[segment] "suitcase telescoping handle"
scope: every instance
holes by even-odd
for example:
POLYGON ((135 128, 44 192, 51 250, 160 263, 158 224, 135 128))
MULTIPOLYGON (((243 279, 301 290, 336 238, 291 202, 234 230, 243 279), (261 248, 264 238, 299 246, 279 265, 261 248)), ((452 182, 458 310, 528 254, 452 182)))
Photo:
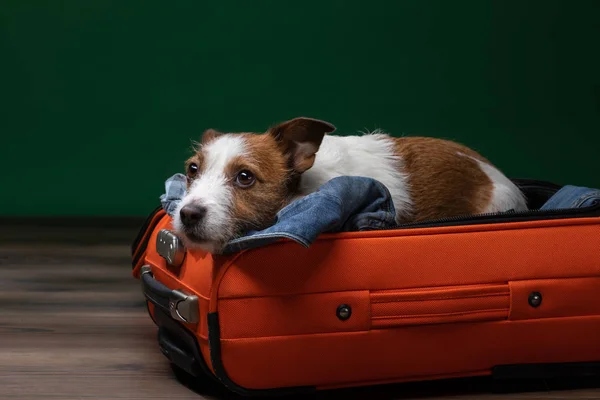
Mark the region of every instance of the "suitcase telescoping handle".
POLYGON ((199 319, 198 296, 187 294, 180 290, 172 290, 154 278, 150 265, 144 265, 141 269, 140 279, 142 284, 142 290, 146 299, 176 320, 185 323, 198 323, 199 319))

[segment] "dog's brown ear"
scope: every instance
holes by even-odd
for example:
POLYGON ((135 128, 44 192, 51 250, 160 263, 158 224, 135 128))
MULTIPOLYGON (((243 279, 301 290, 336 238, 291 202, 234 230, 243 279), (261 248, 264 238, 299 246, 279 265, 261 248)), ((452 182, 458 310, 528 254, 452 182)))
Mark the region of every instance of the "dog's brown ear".
POLYGON ((201 143, 205 144, 215 139, 222 134, 222 133, 214 129, 208 129, 206 130, 205 130, 202 136, 201 143))
POLYGON ((300 117, 282 123, 269 129, 268 134, 275 138, 282 147, 285 153, 290 157, 291 165, 295 172, 302 173, 311 168, 314 162, 316 154, 326 133, 334 132, 336 129, 334 125, 324 121, 310 118, 300 117))

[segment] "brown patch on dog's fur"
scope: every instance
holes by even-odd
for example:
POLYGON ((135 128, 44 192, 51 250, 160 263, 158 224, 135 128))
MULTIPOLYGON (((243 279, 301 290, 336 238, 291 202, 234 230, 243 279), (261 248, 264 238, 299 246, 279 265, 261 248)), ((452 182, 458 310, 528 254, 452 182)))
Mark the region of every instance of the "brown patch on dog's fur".
POLYGON ((219 136, 223 134, 223 133, 211 128, 204 131, 201 142, 203 145, 208 143, 212 141, 218 137, 219 136))
POLYGON ((297 174, 301 174, 312 167, 316 158, 316 154, 321 144, 325 134, 334 132, 337 129, 333 125, 325 121, 304 117, 299 117, 281 123, 270 128, 267 132, 279 145, 284 154, 288 157, 288 166, 297 174))
POLYGON ((247 155, 230 161, 226 174, 233 184, 233 218, 239 232, 250 228, 257 229, 265 228, 273 223, 273 219, 279 211, 289 203, 296 193, 300 180, 301 173, 310 168, 313 164, 315 156, 324 135, 335 130, 334 126, 323 121, 307 118, 296 118, 270 128, 265 134, 240 133, 247 145, 247 155), (235 179, 238 173, 246 168, 255 175, 256 181, 251 187, 243 188, 235 185, 235 179))
POLYGON ((407 175, 408 190, 412 198, 414 222, 422 221, 446 217, 477 214, 483 212, 491 199, 493 187, 493 183, 474 159, 456 154, 461 153, 492 165, 487 160, 474 151, 458 143, 435 138, 417 137, 395 138, 397 154, 401 156, 403 163, 403 170, 407 175))
POLYGON ((201 151, 197 151, 193 156, 186 160, 184 168, 185 168, 185 174, 187 177, 187 187, 188 189, 195 178, 200 175, 204 167, 203 163, 204 161, 204 157, 201 151), (193 175, 189 173, 189 168, 192 163, 195 163, 198 167, 197 173, 193 175))
POLYGON ((288 192, 285 185, 280 184, 290 179, 287 158, 280 149, 277 142, 268 134, 255 134, 243 133, 247 148, 247 156, 235 158, 229 165, 226 173, 233 186, 233 217, 239 230, 243 231, 249 228, 256 229, 262 229, 273 223, 273 216, 288 203, 288 192), (240 170, 248 170, 255 175, 256 181, 251 187, 243 188, 235 185, 235 179, 240 170))

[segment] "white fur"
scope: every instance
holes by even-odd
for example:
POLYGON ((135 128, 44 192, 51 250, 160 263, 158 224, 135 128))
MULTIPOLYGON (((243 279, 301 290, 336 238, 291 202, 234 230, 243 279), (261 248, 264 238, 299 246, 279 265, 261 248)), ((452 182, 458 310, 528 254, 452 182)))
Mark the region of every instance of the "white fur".
POLYGON ((407 176, 402 172, 402 160, 395 152, 395 144, 389 136, 376 132, 359 136, 340 136, 326 135, 323 140, 315 159, 314 165, 302 175, 300 186, 300 195, 306 195, 315 191, 320 186, 336 176, 360 176, 372 178, 378 180, 388 188, 397 212, 397 220, 412 213, 412 204, 407 187, 407 176))
POLYGON ((215 239, 221 239, 225 235, 230 234, 228 227, 231 216, 232 197, 231 188, 227 181, 225 170, 232 159, 239 156, 243 156, 246 152, 246 143, 242 137, 229 135, 223 135, 203 147, 204 165, 201 176, 192 183, 187 194, 180 203, 174 214, 173 224, 176 230, 183 231, 183 226, 181 222, 179 212, 181 208, 191 203, 207 207, 207 213, 202 225, 203 235, 215 239))
POLYGON ((483 212, 486 213, 493 213, 511 210, 518 211, 523 211, 527 210, 527 205, 526 198, 517 186, 501 172, 496 168, 489 164, 475 158, 466 155, 462 153, 457 153, 461 156, 468 157, 476 161, 482 170, 489 178, 493 184, 493 191, 491 200, 487 207, 483 212))

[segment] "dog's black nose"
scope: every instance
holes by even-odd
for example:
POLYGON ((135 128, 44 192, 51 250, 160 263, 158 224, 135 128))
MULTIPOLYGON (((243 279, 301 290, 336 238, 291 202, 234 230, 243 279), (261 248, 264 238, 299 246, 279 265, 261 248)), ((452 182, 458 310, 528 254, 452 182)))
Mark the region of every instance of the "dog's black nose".
POLYGON ((183 224, 187 226, 197 224, 203 219, 206 214, 206 208, 201 206, 187 205, 182 207, 180 211, 180 217, 183 224))

